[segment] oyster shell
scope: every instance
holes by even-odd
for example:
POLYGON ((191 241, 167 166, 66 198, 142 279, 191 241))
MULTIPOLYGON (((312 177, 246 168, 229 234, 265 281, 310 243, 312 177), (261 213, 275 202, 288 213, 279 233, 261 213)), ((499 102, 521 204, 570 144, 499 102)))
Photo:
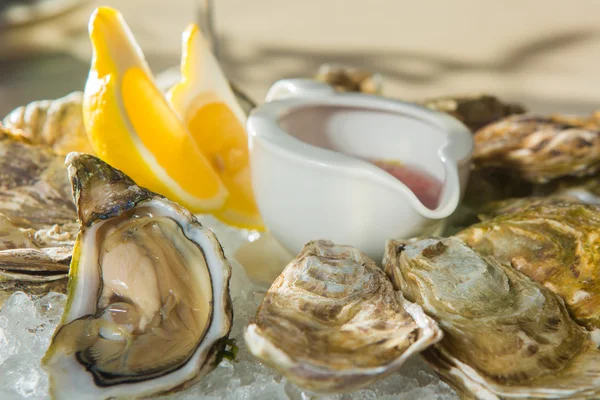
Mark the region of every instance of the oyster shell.
POLYGON ((593 174, 600 169, 600 126, 596 118, 582 118, 558 116, 545 116, 527 114, 512 116, 482 128, 474 135, 475 147, 473 154, 473 162, 477 168, 502 170, 536 184, 542 184, 558 178, 569 176, 584 176, 593 174))
POLYGON ((256 315, 254 323, 249 325, 244 336, 249 351, 299 386, 317 392, 347 392, 363 387, 396 371, 407 358, 441 339, 441 332, 435 323, 423 313, 421 308, 404 300, 401 294, 394 291, 390 282, 376 264, 360 251, 348 246, 337 246, 329 241, 314 241, 307 244, 297 258, 290 263, 269 289, 256 315))
POLYGON ((30 296, 41 297, 49 292, 66 293, 68 278, 68 273, 47 275, 39 274, 24 274, 0 270, 0 307, 15 292, 19 291, 27 293, 30 296))
POLYGON ((559 295, 563 298, 572 316, 580 323, 591 329, 596 330, 600 329, 600 286, 597 281, 600 271, 600 237, 597 233, 600 229, 600 207, 575 203, 559 203, 532 207, 513 214, 499 216, 464 229, 456 235, 468 245, 483 255, 492 257, 503 266, 511 266, 527 276, 539 282, 559 295))
POLYGON ((600 180, 597 174, 582 178, 565 178, 556 180, 546 185, 538 186, 534 189, 534 194, 539 196, 554 197, 566 197, 577 198, 581 202, 587 204, 593 204, 600 205, 600 180))
POLYGON ((357 68, 338 66, 340 65, 324 64, 318 70, 314 78, 315 80, 327 83, 333 86, 337 91, 344 92, 360 92, 370 94, 381 94, 382 88, 382 79, 379 74, 357 68))
POLYGON ((17 131, 0 126, 0 306, 8 294, 20 289, 32 295, 40 295, 50 290, 65 292, 70 259, 78 227, 75 206, 71 200, 70 187, 63 159, 45 146, 31 145, 25 138, 19 137, 17 131))
POLYGON ((35 229, 46 228, 55 224, 60 225, 76 222, 76 210, 71 197, 71 190, 64 165, 63 158, 44 146, 34 145, 23 139, 18 137, 18 131, 4 128, 0 124, 0 213, 6 217, 15 224, 23 227, 35 229))
POLYGON ((24 106, 19 107, 7 115, 2 122, 6 127, 21 130, 20 134, 34 144, 43 144, 52 148, 57 154, 65 155, 72 151, 77 151, 89 153, 93 153, 93 149, 90 143, 83 123, 82 104, 83 92, 73 92, 59 99, 35 101, 24 106))
POLYGON ((407 298, 422 306, 426 313, 437 320, 444 332, 443 341, 422 353, 427 362, 465 397, 483 399, 532 398, 586 398, 600 394, 600 353, 583 328, 571 319, 561 299, 551 291, 513 269, 481 256, 457 238, 428 238, 409 244, 392 241, 388 242, 384 263, 386 270, 407 298))
POLYGON ((526 111, 524 107, 519 104, 502 102, 497 97, 485 94, 475 94, 473 95, 457 96, 453 97, 449 96, 427 99, 420 103, 425 107, 450 114, 462 122, 473 132, 493 122, 511 115, 524 113, 526 111))
POLYGON ((81 226, 71 263, 69 292, 64 314, 42 363, 50 378, 50 393, 55 398, 99 399, 123 397, 132 398, 143 397, 185 388, 216 367, 217 356, 224 348, 232 323, 232 311, 229 289, 231 269, 215 236, 210 230, 201 226, 193 215, 179 205, 138 186, 122 173, 92 155, 72 153, 66 158, 81 226))
POLYGON ((541 206, 546 206, 559 205, 567 203, 583 203, 579 197, 563 194, 565 195, 560 195, 544 197, 537 197, 539 196, 520 198, 514 198, 492 202, 486 204, 478 209, 478 219, 482 221, 488 220, 501 215, 520 213, 530 208, 541 206))

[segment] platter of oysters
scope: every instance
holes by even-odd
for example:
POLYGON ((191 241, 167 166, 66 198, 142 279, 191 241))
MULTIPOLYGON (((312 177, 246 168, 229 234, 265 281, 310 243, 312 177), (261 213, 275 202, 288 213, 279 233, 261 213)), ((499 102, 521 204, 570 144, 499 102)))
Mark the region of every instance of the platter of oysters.
MULTIPOLYGON (((295 102, 280 93, 258 105, 226 78, 200 30, 193 24, 183 34, 180 80, 163 92, 153 75, 119 11, 101 6, 92 14, 88 30, 94 53, 86 88, 58 99, 40 100, 20 107, 1 119, 0 131, 0 399, 133 399, 154 397, 184 399, 414 399, 600 399, 600 261, 600 113, 587 116, 538 114, 490 95, 445 96, 432 99, 383 99, 380 75, 336 65, 322 66, 307 85, 348 101, 357 98, 409 105, 420 114, 451 123, 468 134, 469 158, 457 161, 467 173, 456 181, 465 186, 453 196, 446 189, 450 177, 438 176, 439 190, 431 191, 435 178, 397 162, 366 160, 363 164, 401 182, 403 192, 423 202, 419 190, 435 197, 429 211, 432 216, 444 197, 457 201, 452 213, 433 229, 424 226, 410 235, 393 235, 380 244, 376 259, 358 243, 341 243, 334 237, 312 237, 300 249, 285 245, 287 237, 274 235, 276 223, 268 217, 269 197, 264 195, 258 172, 262 158, 252 132, 246 132, 246 119, 271 102, 295 102)), ((288 196, 321 196, 308 186, 298 187, 288 196)), ((300 224, 286 229, 309 232, 300 224)), ((289 214, 305 212, 290 206, 289 214)))

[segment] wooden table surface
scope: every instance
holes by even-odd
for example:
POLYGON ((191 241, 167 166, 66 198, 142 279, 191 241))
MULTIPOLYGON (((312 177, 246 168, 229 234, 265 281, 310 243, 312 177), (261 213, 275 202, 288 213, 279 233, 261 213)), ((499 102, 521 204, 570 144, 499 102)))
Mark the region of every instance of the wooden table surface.
MULTIPOLYGON (((539 111, 586 112, 600 108, 600 80, 598 76, 600 60, 600 1, 506 0, 500 2, 488 0, 422 0, 418 1, 382 0, 359 1, 355 0, 215 0, 216 25, 222 44, 221 60, 227 74, 254 98, 261 101, 270 84, 280 78, 312 75, 320 64, 327 62, 345 63, 378 71, 384 75, 386 94, 407 99, 417 99, 428 96, 484 91, 522 102, 539 111)), ((0 32, 0 115, 21 104, 37 99, 57 97, 74 90, 82 89, 86 79, 91 51, 87 34, 87 19, 97 2, 93 1, 75 11, 43 23, 0 32)), ((195 21, 197 2, 192 0, 106 0, 101 3, 121 9, 155 73, 178 64, 180 53, 180 36, 187 24, 195 21)))

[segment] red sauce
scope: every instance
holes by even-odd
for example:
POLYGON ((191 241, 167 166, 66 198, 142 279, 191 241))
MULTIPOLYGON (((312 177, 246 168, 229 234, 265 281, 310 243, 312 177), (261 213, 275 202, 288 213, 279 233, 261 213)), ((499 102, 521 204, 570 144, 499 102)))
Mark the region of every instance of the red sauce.
POLYGON ((387 172, 406 185, 427 208, 434 209, 438 206, 443 183, 439 180, 430 174, 417 167, 404 165, 398 161, 378 160, 368 160, 372 163, 387 172))

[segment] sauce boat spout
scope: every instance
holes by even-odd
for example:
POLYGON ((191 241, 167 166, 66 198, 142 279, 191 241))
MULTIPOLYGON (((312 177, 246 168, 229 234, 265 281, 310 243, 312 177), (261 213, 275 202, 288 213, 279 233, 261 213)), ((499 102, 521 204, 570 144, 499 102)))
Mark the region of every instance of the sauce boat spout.
POLYGON ((306 79, 289 79, 276 82, 268 93, 265 103, 252 111, 247 123, 253 191, 263 219, 274 237, 292 253, 297 253, 310 240, 326 239, 356 247, 377 260, 381 259, 387 239, 402 239, 431 234, 457 208, 468 180, 473 142, 471 132, 459 121, 448 115, 413 104, 367 94, 337 92, 327 84, 306 79), (434 192, 422 188, 426 182, 433 182, 434 192))

